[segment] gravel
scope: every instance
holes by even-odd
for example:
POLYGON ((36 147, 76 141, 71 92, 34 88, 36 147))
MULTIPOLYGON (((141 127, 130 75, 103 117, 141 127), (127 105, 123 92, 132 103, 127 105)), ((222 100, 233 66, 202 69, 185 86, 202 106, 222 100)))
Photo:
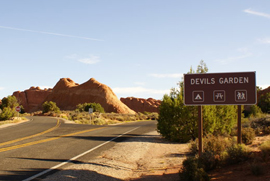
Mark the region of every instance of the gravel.
POLYGON ((139 178, 147 178, 150 180, 155 179, 155 181, 161 180, 167 174, 174 174, 174 177, 170 179, 173 180, 178 179, 178 173, 181 167, 183 161, 188 153, 188 144, 179 144, 167 142, 155 131, 141 136, 131 138, 123 142, 118 143, 110 149, 103 152, 96 158, 88 161, 82 164, 75 164, 62 168, 62 170, 48 176, 44 181, 72 181, 76 180, 85 181, 101 181, 135 180, 139 178))

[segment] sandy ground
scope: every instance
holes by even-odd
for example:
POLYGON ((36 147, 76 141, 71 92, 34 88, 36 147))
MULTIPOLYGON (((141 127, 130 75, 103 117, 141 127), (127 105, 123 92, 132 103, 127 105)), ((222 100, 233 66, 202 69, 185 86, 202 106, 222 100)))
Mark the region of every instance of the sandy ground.
POLYGON ((94 159, 88 161, 82 164, 74 164, 66 167, 52 175, 51 175, 44 179, 46 181, 68 181, 72 180, 89 181, 100 180, 104 181, 119 180, 156 180, 154 181, 163 180, 179 180, 178 174, 182 164, 182 161, 185 159, 188 152, 188 144, 178 144, 170 143, 161 138, 161 136, 156 131, 145 134, 144 136, 130 138, 129 140, 119 143, 110 149, 100 154, 100 156, 94 159))
POLYGON ((4 128, 16 125, 29 121, 28 119, 22 119, 19 117, 17 117, 13 118, 19 120, 15 123, 7 123, 0 125, 0 128, 4 128))

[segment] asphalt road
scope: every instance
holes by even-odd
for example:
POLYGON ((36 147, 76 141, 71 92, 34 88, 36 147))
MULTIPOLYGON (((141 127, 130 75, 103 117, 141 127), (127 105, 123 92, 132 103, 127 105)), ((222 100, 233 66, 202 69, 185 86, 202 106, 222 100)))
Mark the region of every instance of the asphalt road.
POLYGON ((134 136, 138 136, 156 129, 156 121, 149 121, 133 122, 115 125, 103 126, 86 125, 70 124, 66 124, 62 121, 54 118, 42 117, 29 117, 30 121, 22 124, 0 129, 0 180, 37 180, 60 169, 68 164, 81 163, 88 161, 97 156, 104 150, 111 148, 115 143, 120 142, 134 136))

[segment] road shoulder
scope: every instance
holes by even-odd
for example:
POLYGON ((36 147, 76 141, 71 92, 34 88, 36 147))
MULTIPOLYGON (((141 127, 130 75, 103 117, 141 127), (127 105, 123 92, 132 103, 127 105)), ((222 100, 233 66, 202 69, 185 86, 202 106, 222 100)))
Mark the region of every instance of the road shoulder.
POLYGON ((29 119, 23 119, 20 117, 14 117, 13 120, 9 120, 1 122, 0 129, 3 128, 4 128, 17 125, 24 123, 29 121, 29 119), (16 120, 15 122, 13 121, 16 120))
POLYGON ((69 180, 89 180, 90 177, 93 180, 151 180, 155 179, 156 181, 161 180, 175 180, 179 179, 178 173, 181 167, 183 161, 188 153, 188 144, 181 144, 166 142, 156 131, 140 136, 134 137, 126 140, 123 142, 118 143, 110 149, 105 151, 98 157, 85 163, 75 164, 68 166, 61 170, 47 177, 44 181, 69 180))

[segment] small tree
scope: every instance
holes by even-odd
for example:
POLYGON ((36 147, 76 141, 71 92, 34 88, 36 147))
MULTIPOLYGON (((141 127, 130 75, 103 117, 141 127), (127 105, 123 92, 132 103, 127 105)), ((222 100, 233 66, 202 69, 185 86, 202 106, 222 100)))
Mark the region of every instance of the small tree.
POLYGON ((16 97, 14 96, 9 96, 7 97, 6 97, 2 99, 2 103, 0 108, 2 109, 6 107, 8 107, 12 109, 16 109, 14 108, 20 105, 19 104, 16 97))
MULTIPOLYGON (((180 86, 180 91, 175 89, 171 89, 170 95, 164 95, 162 102, 159 108, 159 117, 157 126, 157 130, 166 138, 173 141, 186 142, 191 139, 195 139, 198 135, 197 121, 198 119, 198 111, 196 106, 185 106, 183 102, 183 80, 177 84, 180 86)), ((230 133, 236 123, 237 113, 236 106, 203 106, 203 131, 205 135, 209 133, 216 134, 223 134, 230 133)), ((202 60, 197 68, 197 73, 207 73, 208 69, 202 60)), ((188 73, 194 73, 195 71, 191 68, 188 73)))
POLYGON ((2 99, 2 104, 0 106, 0 120, 7 120, 14 116, 15 116, 16 113, 15 108, 15 107, 19 106, 19 104, 15 96, 9 96, 2 99))
POLYGON ((45 102, 44 102, 42 106, 43 108, 43 113, 53 112, 58 113, 60 112, 60 110, 58 106, 57 106, 55 102, 49 101, 50 102, 47 101, 45 102))
POLYGON ((14 114, 14 110, 13 110, 9 107, 4 107, 0 114, 0 120, 7 120, 14 116, 15 112, 14 114))

